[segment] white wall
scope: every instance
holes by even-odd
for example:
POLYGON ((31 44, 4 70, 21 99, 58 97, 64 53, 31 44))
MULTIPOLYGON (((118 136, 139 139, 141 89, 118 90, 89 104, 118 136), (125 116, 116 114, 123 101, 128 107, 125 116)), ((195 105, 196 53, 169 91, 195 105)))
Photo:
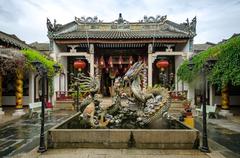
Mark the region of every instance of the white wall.
MULTIPOLYGON (((56 96, 55 91, 58 91, 59 89, 59 75, 56 75, 53 80, 54 86, 53 84, 54 88, 54 93, 52 97, 52 102, 53 106, 55 104, 56 96)), ((58 55, 60 50, 59 49, 58 45, 53 41, 53 43, 52 48, 53 46, 52 51, 53 51, 52 55, 54 59, 54 61, 58 61, 59 60, 58 55)))
POLYGON ((190 47, 190 40, 188 40, 188 41, 184 48, 183 47, 183 52, 189 52, 190 51, 189 47, 190 49, 189 45, 190 47))
POLYGON ((175 88, 176 92, 177 90, 180 91, 182 90, 182 84, 180 80, 177 84, 178 77, 177 79, 177 72, 179 67, 183 61, 183 57, 181 56, 175 56, 175 84, 176 82, 175 88))

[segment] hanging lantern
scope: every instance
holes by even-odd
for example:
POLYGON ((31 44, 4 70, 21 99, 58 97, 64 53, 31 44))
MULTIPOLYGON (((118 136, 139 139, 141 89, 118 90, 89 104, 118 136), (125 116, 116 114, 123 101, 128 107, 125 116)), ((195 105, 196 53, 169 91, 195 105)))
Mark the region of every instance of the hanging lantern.
POLYGON ((129 58, 129 65, 132 65, 133 63, 133 57, 131 55, 129 58))
POLYGON ((79 70, 80 71, 86 67, 86 63, 82 60, 76 60, 74 63, 74 68, 79 70))
POLYGON ((113 63, 112 56, 110 56, 108 62, 108 63, 112 69, 113 66, 113 63))
POLYGON ((122 56, 120 56, 119 59, 118 63, 119 63, 120 68, 122 68, 123 60, 122 56))
POLYGON ((121 55, 119 58, 119 64, 121 65, 123 63, 123 59, 121 55))
POLYGON ((104 57, 102 55, 99 61, 99 64, 100 68, 105 68, 105 64, 104 57))
POLYGON ((144 57, 143 61, 144 65, 147 65, 147 57, 144 57))
POLYGON ((166 60, 160 60, 156 63, 156 67, 159 69, 161 69, 161 71, 165 71, 163 70, 169 66, 169 62, 166 60))

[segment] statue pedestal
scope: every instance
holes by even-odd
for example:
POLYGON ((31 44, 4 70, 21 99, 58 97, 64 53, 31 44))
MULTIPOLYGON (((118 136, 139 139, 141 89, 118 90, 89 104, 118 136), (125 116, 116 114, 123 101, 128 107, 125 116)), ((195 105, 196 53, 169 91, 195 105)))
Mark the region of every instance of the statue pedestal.
POLYGON ((16 109, 14 113, 11 115, 16 116, 21 116, 25 114, 26 113, 22 110, 24 109, 16 109))
POLYGON ((227 110, 221 109, 218 114, 221 116, 226 117, 230 117, 234 115, 229 111, 231 110, 227 110))

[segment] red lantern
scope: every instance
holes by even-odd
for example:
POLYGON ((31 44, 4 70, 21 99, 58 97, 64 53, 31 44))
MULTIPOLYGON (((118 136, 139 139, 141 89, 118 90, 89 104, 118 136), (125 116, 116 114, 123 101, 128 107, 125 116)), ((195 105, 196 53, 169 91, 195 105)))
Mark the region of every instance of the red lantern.
POLYGON ((156 63, 156 67, 159 69, 161 69, 161 71, 165 71, 163 70, 169 66, 169 62, 166 60, 161 60, 156 63))
POLYGON ((131 55, 129 58, 129 63, 130 65, 133 64, 133 57, 131 55))
POLYGON ((119 64, 121 65, 123 63, 123 59, 121 55, 119 58, 119 64))
POLYGON ((104 57, 102 55, 99 61, 99 64, 100 68, 105 68, 105 64, 104 57))
POLYGON ((121 69, 122 67, 123 59, 121 55, 119 58, 119 63, 121 69))
POLYGON ((86 67, 86 63, 82 60, 76 60, 74 63, 74 68, 79 70, 80 71, 86 67))
POLYGON ((108 62, 108 63, 112 69, 113 65, 112 56, 110 56, 108 62))

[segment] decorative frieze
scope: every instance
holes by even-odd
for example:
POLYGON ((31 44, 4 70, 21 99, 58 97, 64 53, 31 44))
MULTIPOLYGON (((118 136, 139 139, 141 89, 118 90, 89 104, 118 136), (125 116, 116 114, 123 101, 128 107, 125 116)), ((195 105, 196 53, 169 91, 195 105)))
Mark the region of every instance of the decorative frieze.
POLYGON ((88 17, 84 18, 86 17, 80 17, 82 18, 75 17, 75 22, 79 24, 87 23, 88 24, 102 23, 103 21, 98 19, 98 17, 96 16, 92 17, 88 17))
POLYGON ((173 51, 171 47, 174 47, 176 45, 172 44, 164 44, 166 45, 163 45, 167 47, 165 51, 168 52, 172 52, 173 51))
POLYGON ((150 16, 149 17, 145 15, 143 19, 143 20, 138 21, 141 23, 164 23, 167 19, 167 15, 162 16, 158 15, 156 17, 150 16))
POLYGON ((68 47, 72 48, 70 49, 70 53, 76 53, 77 52, 76 47, 78 47, 78 45, 68 45, 68 47))

